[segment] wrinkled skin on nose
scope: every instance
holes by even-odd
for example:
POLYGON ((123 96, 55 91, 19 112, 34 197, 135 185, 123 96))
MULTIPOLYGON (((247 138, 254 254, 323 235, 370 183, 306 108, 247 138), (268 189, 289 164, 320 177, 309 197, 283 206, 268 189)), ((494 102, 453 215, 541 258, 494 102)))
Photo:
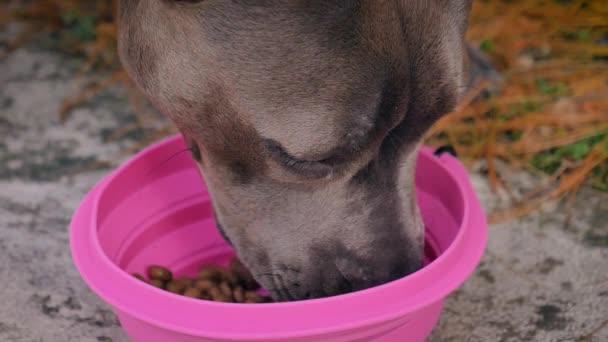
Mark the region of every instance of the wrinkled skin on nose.
POLYGON ((125 0, 120 2, 119 53, 126 70, 148 99, 172 119, 186 138, 210 191, 218 227, 259 282, 279 301, 324 297, 367 288, 405 276, 421 268, 423 248, 423 228, 416 204, 414 184, 416 150, 429 126, 453 108, 464 91, 466 62, 463 39, 471 1, 456 0, 252 1, 217 1, 125 0))

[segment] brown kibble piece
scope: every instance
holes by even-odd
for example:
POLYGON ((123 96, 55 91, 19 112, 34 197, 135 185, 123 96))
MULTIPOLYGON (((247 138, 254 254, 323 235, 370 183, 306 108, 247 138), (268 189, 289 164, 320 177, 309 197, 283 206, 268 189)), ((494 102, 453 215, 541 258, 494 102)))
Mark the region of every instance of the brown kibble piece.
POLYGON ((209 280, 205 279, 199 279, 194 282, 193 287, 199 288, 200 290, 208 292, 210 289, 216 287, 217 285, 213 282, 209 280))
POLYGON ((208 265, 201 267, 201 268, 198 275, 198 279, 205 279, 210 280, 216 282, 218 282, 222 280, 223 270, 220 266, 212 265, 208 265))
POLYGON ((194 279, 187 277, 180 277, 176 279, 173 279, 173 282, 177 283, 180 286, 182 286, 184 290, 190 287, 194 287, 194 279))
POLYGON ((183 281, 174 280, 167 283, 166 287, 167 291, 178 294, 182 294, 189 286, 189 284, 183 281))
POLYGON ((262 301, 262 296, 261 296, 257 293, 254 291, 246 291, 245 293, 245 297, 246 301, 252 301, 258 303, 262 301))
POLYGON ((241 284, 242 283, 242 279, 241 279, 234 273, 228 270, 224 270, 221 278, 231 286, 236 286, 241 284))
POLYGON ((230 263, 229 269, 237 276, 245 289, 249 290, 253 290, 259 288, 259 284, 255 280, 250 272, 242 263, 238 258, 233 258, 230 263))
POLYGON ((238 281, 238 278, 228 270, 224 268, 219 266, 214 266, 218 268, 216 269, 217 275, 215 279, 212 279, 218 283, 220 283, 224 281, 228 282, 230 285, 235 284, 235 286, 238 281))
POLYGON ((194 281, 195 280, 188 277, 182 277, 172 280, 174 281, 185 286, 186 288, 189 287, 193 287, 194 281))
POLYGON ((268 297, 259 297, 259 299, 248 299, 243 303, 253 303, 257 304, 264 303, 269 303, 273 301, 268 297))
POLYGON ((213 301, 220 302, 233 302, 232 298, 227 296, 222 295, 214 298, 213 297, 213 301))
POLYGON ((232 297, 232 290, 230 286, 227 282, 222 282, 219 286, 219 288, 224 296, 228 297, 232 297))
POLYGON ((245 303, 250 303, 252 304, 259 303, 258 301, 250 299, 248 299, 243 302, 245 303))
POLYGON ((172 279, 172 275, 171 271, 164 267, 156 265, 151 265, 153 266, 148 267, 147 272, 150 279, 156 279, 164 281, 169 281, 172 279))
POLYGON ((184 296, 192 298, 196 298, 200 299, 202 298, 202 294, 201 290, 196 288, 190 287, 185 290, 183 294, 184 296))
POLYGON ((212 300, 215 300, 216 297, 219 297, 223 295, 221 291, 218 287, 213 287, 208 290, 208 293, 212 300))
POLYGON ((272 301, 270 297, 268 297, 257 295, 257 297, 252 297, 248 299, 246 299, 245 303, 268 303, 272 302, 272 301))
POLYGON ((242 287, 238 286, 233 289, 233 297, 236 303, 241 303, 245 301, 245 295, 243 290, 242 287))
POLYGON ((146 282, 146 281, 145 277, 138 273, 133 273, 132 276, 135 277, 135 278, 140 280, 146 282))
POLYGON ((164 290, 165 288, 165 282, 159 279, 151 279, 149 282, 149 284, 153 286, 164 290))

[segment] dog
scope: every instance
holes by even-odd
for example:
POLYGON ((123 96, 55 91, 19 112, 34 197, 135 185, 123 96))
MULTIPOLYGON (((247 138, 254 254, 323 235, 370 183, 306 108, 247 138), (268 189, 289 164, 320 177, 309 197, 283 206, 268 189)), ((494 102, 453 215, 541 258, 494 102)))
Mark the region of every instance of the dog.
POLYGON ((220 231, 258 281, 276 301, 291 301, 331 296, 368 288, 400 278, 421 268, 423 262, 424 228, 416 202, 414 179, 417 150, 428 128, 457 105, 468 85, 468 59, 464 40, 472 0, 121 0, 119 8, 119 55, 127 72, 148 99, 174 122, 187 142, 211 194, 215 218, 220 231))

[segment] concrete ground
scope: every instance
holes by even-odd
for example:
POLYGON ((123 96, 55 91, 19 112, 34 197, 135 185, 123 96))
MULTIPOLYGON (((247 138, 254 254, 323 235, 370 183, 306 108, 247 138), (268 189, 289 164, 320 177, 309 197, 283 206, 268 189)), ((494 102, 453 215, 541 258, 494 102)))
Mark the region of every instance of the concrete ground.
MULTIPOLYGON (((122 152, 136 144, 144 134, 133 125, 136 120, 119 88, 105 91, 94 99, 92 104, 75 109, 64 124, 59 123, 57 114, 63 98, 83 85, 73 79, 79 65, 57 54, 21 48, 0 61, 0 280, 0 341, 51 342, 127 341, 111 309, 86 287, 73 266, 68 245, 68 224, 73 211, 86 191, 114 165, 126 157, 122 152), (124 133, 118 138, 111 138, 120 129, 124 133)), ((569 225, 564 225, 564 207, 548 204, 542 211, 528 217, 491 226, 487 251, 475 274, 458 291, 448 298, 443 316, 429 341, 608 341, 608 327, 601 328, 608 319, 608 195, 583 189, 575 204, 569 225)), ((493 194, 483 176, 483 164, 470 174, 475 187, 487 211, 505 204, 500 195, 493 194)), ((528 174, 503 168, 503 172, 516 185, 512 190, 517 194, 533 187, 537 180, 528 174)))

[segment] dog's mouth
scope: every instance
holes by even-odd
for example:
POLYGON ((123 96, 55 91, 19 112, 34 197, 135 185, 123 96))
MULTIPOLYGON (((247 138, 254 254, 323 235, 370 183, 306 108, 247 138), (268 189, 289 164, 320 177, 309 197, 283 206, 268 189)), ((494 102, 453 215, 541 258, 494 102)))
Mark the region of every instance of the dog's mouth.
POLYGON ((216 217, 216 225, 218 230, 228 244, 234 248, 237 255, 249 269, 255 279, 270 295, 274 301, 293 301, 327 297, 349 293, 377 286, 409 275, 422 267, 422 258, 417 255, 418 248, 406 248, 413 243, 404 237, 386 235, 385 237, 396 241, 390 243, 375 242, 364 248, 373 253, 363 253, 361 249, 343 243, 348 240, 349 236, 331 239, 324 239, 321 244, 315 246, 290 238, 277 236, 273 239, 260 239, 254 243, 245 236, 237 236, 233 242, 229 236, 230 228, 223 225, 220 218, 216 217), (269 245, 262 245, 258 241, 278 241, 269 245), (295 253, 296 250, 304 250, 304 253, 295 253), (292 254, 286 245, 292 246, 292 254))
MULTIPOLYGON (((322 251, 313 248, 309 254, 304 256, 297 262, 288 264, 278 263, 267 264, 255 263, 250 265, 254 277, 271 296, 276 301, 293 301, 327 297, 345 294, 381 285, 398 279, 408 275, 422 268, 422 261, 415 257, 409 257, 402 250, 394 251, 379 251, 376 256, 362 256, 349 251, 341 244, 336 244, 328 251, 322 251)), ((267 251, 259 251, 259 254, 263 254, 267 251)), ((252 256, 248 253, 245 258, 252 256)))

